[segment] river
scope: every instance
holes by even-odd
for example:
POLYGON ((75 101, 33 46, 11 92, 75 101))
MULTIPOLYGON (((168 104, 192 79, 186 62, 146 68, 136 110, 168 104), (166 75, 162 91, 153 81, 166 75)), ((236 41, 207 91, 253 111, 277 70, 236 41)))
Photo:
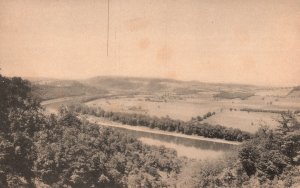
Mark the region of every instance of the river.
POLYGON ((178 156, 182 156, 193 159, 201 159, 199 160, 208 159, 213 159, 222 156, 225 152, 229 152, 236 148, 240 143, 236 142, 228 141, 220 139, 204 138, 199 136, 187 135, 179 133, 163 131, 156 129, 151 129, 147 127, 125 125, 117 122, 113 122, 106 119, 93 116, 89 115, 81 116, 91 122, 103 126, 109 127, 123 132, 131 136, 136 138, 141 141, 145 144, 159 146, 163 145, 168 148, 171 148, 177 151, 178 156))
POLYGON ((177 151, 178 156, 181 156, 193 159, 201 159, 199 160, 212 159, 222 156, 225 152, 229 152, 238 146, 232 144, 215 142, 213 141, 199 140, 181 137, 178 137, 170 135, 165 135, 157 134, 149 132, 144 132, 126 129, 127 128, 113 127, 115 129, 125 133, 131 136, 136 138, 141 141, 145 144, 157 146, 163 146, 173 149, 177 151))

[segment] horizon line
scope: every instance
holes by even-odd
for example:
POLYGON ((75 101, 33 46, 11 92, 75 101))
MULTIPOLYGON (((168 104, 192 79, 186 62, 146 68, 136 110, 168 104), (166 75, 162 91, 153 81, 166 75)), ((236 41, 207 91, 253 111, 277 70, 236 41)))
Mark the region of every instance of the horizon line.
POLYGON ((10 77, 21 77, 29 80, 32 79, 46 79, 59 80, 78 81, 82 81, 91 79, 99 77, 116 78, 124 78, 143 79, 153 79, 170 80, 180 82, 194 82, 212 84, 220 84, 224 85, 228 84, 235 85, 252 86, 263 87, 288 87, 288 88, 292 87, 296 87, 300 85, 300 84, 286 84, 288 85, 280 84, 276 84, 278 83, 268 85, 266 84, 254 84, 250 83, 234 82, 226 82, 214 81, 194 80, 188 80, 172 78, 165 77, 161 77, 141 76, 136 76, 118 75, 96 75, 98 76, 94 76, 82 78, 74 78, 56 77, 52 77, 26 76, 7 76, 10 77))

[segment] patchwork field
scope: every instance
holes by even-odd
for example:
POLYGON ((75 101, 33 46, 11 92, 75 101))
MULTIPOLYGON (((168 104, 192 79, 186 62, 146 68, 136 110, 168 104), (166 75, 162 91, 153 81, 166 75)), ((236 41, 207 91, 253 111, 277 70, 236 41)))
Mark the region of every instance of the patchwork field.
POLYGON ((220 107, 213 105, 203 105, 195 103, 191 103, 182 101, 158 102, 147 101, 139 99, 133 98, 123 98, 119 99, 104 99, 106 100, 101 99, 93 101, 86 103, 87 105, 94 106, 98 106, 102 108, 107 111, 121 112, 136 113, 143 114, 147 114, 151 116, 163 117, 168 116, 174 119, 178 119, 186 121, 190 119, 195 116, 202 115, 210 111, 219 111, 220 107))
POLYGON ((265 125, 274 128, 278 125, 279 113, 261 112, 253 112, 241 111, 241 109, 249 109, 269 111, 286 111, 288 110, 295 111, 300 109, 300 100, 291 98, 279 98, 267 96, 264 97, 260 96, 253 96, 245 100, 237 99, 216 99, 212 97, 191 97, 181 96, 181 99, 179 100, 173 98, 169 100, 160 100, 162 101, 149 100, 149 96, 134 96, 130 98, 123 97, 108 99, 98 99, 85 103, 90 106, 100 107, 107 111, 146 114, 152 116, 163 117, 168 116, 173 119, 178 119, 188 121, 193 117, 202 116, 209 112, 215 112, 216 114, 202 121, 214 125, 220 125, 228 127, 236 128, 253 133, 258 130, 259 127, 265 125))

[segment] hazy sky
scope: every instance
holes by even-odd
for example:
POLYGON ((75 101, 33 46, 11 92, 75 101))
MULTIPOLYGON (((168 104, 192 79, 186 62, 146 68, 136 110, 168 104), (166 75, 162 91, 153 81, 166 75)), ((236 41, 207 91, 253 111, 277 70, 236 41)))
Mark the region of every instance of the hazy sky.
POLYGON ((185 80, 196 80, 214 82, 232 82, 258 84, 278 84, 291 85, 300 84, 300 0, 263 0, 252 1, 238 0, 131 0, 110 0, 109 50, 107 57, 107 41, 108 11, 107 0, 0 0, 0 61, 1 73, 10 76, 14 75, 36 77, 85 78, 100 75, 115 75, 157 77, 164 77, 185 80))

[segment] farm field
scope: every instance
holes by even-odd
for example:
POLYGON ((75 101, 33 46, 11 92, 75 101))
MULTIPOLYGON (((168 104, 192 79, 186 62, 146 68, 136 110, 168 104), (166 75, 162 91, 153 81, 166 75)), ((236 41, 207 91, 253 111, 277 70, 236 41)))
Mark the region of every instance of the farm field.
POLYGON ((197 96, 189 97, 182 95, 180 100, 173 98, 169 100, 160 101, 148 100, 149 96, 137 96, 139 95, 128 98, 126 97, 99 99, 87 102, 87 106, 100 107, 107 111, 146 114, 152 116, 163 117, 168 116, 173 119, 177 119, 185 121, 189 121, 192 117, 201 116, 209 112, 215 112, 216 114, 204 120, 203 123, 207 123, 215 125, 220 125, 228 127, 236 128, 253 133, 262 125, 266 125, 272 128, 274 128, 279 124, 275 121, 279 118, 279 114, 264 112, 251 112, 239 111, 246 108, 261 110, 286 111, 290 110, 295 111, 300 109, 300 100, 296 98, 296 99, 284 97, 281 98, 268 96, 252 96, 245 100, 237 99, 216 99, 211 96, 197 96))
POLYGON ((255 94, 259 96, 278 96, 276 97, 280 96, 284 97, 288 95, 291 90, 290 88, 280 88, 276 89, 263 89, 256 92, 255 94))
POLYGON ((255 133, 261 125, 262 126, 266 125, 271 128, 275 128, 279 125, 277 121, 275 120, 279 119, 279 115, 278 114, 270 113, 254 112, 234 111, 225 111, 227 112, 218 113, 215 115, 203 121, 204 122, 214 125, 222 125, 227 127, 238 128, 248 132, 255 133))
POLYGON ((182 101, 158 102, 147 101, 139 100, 135 98, 122 98, 120 99, 111 99, 105 100, 101 99, 93 101, 86 103, 87 105, 92 106, 98 106, 102 108, 107 111, 121 112, 136 113, 143 114, 147 114, 151 116, 163 117, 168 116, 173 119, 178 119, 186 121, 190 120, 194 116, 205 114, 209 111, 215 111, 219 110, 219 107, 215 105, 203 105, 195 103, 191 103, 182 101))

